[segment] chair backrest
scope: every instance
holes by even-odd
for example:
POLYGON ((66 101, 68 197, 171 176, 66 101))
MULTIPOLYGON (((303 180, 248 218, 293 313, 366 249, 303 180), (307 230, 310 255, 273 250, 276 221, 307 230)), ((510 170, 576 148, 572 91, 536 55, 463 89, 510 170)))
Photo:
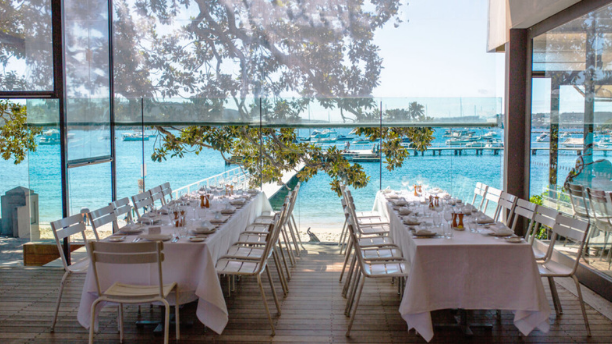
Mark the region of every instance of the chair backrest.
MULTIPOLYGON (((83 214, 79 213, 50 223, 55 239, 65 270, 68 270, 69 263, 65 257, 61 242, 64 238, 68 238, 73 235, 80 233, 85 243, 87 243, 87 239, 85 233, 86 227, 83 214)), ((94 230, 94 234, 97 240, 99 239, 97 234, 94 230)))
MULTIPOLYGON (((118 218, 123 215, 126 214, 126 215, 128 222, 132 222, 132 207, 130 203, 129 197, 125 197, 109 204, 114 207, 114 212, 116 217, 118 218)), ((119 228, 114 228, 117 229, 119 228)))
POLYGON ((142 217, 141 216, 140 210, 142 209, 144 215, 144 210, 143 208, 147 207, 153 204, 153 200, 149 191, 145 191, 145 192, 132 196, 132 200, 135 212, 136 212, 138 218, 142 217))
POLYGON ((590 204, 591 210, 590 215, 595 221, 597 228, 608 231, 612 229, 612 202, 610 198, 610 194, 602 190, 598 190, 587 188, 587 192, 590 204))
POLYGON ((102 295, 102 291, 100 287, 100 281, 97 268, 97 263, 138 265, 139 264, 157 264, 159 279, 159 297, 163 298, 163 287, 162 262, 164 261, 163 244, 160 240, 156 242, 126 243, 94 242, 89 242, 89 254, 94 273, 98 295, 102 295))
POLYGON ((589 206, 587 202, 587 191, 583 185, 577 184, 569 184, 569 190, 570 199, 573 211, 575 216, 583 217, 588 219, 591 215, 589 210, 589 206))
POLYGON ((509 226, 514 213, 514 209, 517 201, 517 197, 506 192, 502 191, 497 203, 497 208, 494 217, 495 221, 499 221, 501 216, 501 221, 508 226, 509 226))
MULTIPOLYGON (((578 251, 575 255, 567 256, 574 260, 573 268, 571 274, 574 274, 578 266, 580 258, 582 257, 582 252, 588 233, 590 227, 589 223, 581 219, 567 217, 560 214, 557 218, 552 230, 557 236, 562 236, 572 240, 579 245, 578 251)), ((551 256, 550 254, 544 264, 550 260, 551 256)))
POLYGON ((166 199, 167 195, 171 201, 173 198, 172 194, 172 190, 169 182, 166 182, 161 185, 162 189, 161 191, 163 196, 164 202, 165 203, 167 203, 168 200, 166 199))
MULTIPOLYGON (((540 205, 536 205, 536 213, 534 217, 534 225, 530 239, 530 243, 534 242, 536 235, 542 226, 545 226, 551 229, 556 224, 556 220, 560 213, 557 210, 540 205)), ((553 232, 551 237, 549 241, 549 248, 548 252, 550 253, 553 247, 556 240, 556 234, 553 232)))
POLYGON ((481 211, 486 212, 489 202, 491 201, 495 203, 498 203, 502 193, 502 191, 498 189, 489 186, 485 195, 485 202, 484 209, 481 211))
POLYGON ((521 217, 529 220, 529 224, 527 229, 525 233, 525 238, 528 239, 531 237, 535 222, 534 220, 536 213, 536 204, 530 202, 522 199, 518 199, 515 206, 514 211, 514 220, 513 218, 511 229, 515 232, 517 222, 519 221, 521 217))
POLYGON ((283 206, 280 211, 275 215, 274 222, 270 225, 270 229, 266 238, 266 243, 263 254, 262 254, 258 268, 259 272, 264 267, 268 258, 269 253, 274 247, 279 239, 279 237, 282 225, 286 220, 286 218, 288 211, 288 206, 284 205, 283 206))
POLYGON ((112 204, 90 212, 87 214, 90 220, 90 222, 94 231, 97 232, 99 228, 109 223, 112 223, 112 233, 118 227, 116 214, 114 212, 114 206, 112 204))
POLYGON ((474 192, 474 195, 472 200, 471 205, 475 207, 479 210, 481 210, 485 200, 485 196, 487 192, 488 188, 488 186, 480 182, 477 182, 476 185, 474 192), (478 205, 476 205, 476 200, 479 195, 481 199, 478 205))
POLYGON ((164 195, 162 192, 162 186, 160 185, 158 186, 153 188, 149 190, 153 203, 157 201, 160 201, 160 205, 162 206, 166 204, 165 203, 164 195))

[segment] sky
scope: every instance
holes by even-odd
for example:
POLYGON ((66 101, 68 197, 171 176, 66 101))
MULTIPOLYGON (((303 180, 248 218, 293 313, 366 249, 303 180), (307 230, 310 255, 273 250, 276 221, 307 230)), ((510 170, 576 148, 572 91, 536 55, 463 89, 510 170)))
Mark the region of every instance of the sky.
POLYGON ((404 4, 402 17, 404 21, 398 28, 394 28, 392 23, 387 24, 383 29, 376 32, 375 41, 379 46, 384 68, 381 74, 380 86, 375 89, 374 96, 379 97, 502 97, 504 82, 504 53, 486 53, 488 10, 488 0, 410 0, 408 7, 404 4))

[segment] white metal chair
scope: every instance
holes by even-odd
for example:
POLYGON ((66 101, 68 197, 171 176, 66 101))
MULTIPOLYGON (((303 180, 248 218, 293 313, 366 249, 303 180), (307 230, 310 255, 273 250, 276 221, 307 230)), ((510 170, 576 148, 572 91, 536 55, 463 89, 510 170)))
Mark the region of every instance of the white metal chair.
POLYGON ((476 208, 476 209, 481 210, 485 201, 485 196, 487 192, 488 188, 488 186, 480 182, 477 182, 476 185, 473 198, 470 204, 476 208), (477 206, 476 201, 479 196, 481 199, 477 206))
POLYGON ((158 186, 153 188, 149 190, 148 190, 150 194, 154 205, 156 201, 159 201, 161 206, 165 206, 165 200, 162 187, 161 185, 158 186))
POLYGON ((173 201, 172 190, 169 182, 168 182, 161 184, 162 189, 161 191, 163 195, 163 202, 164 204, 168 203, 168 200, 173 201))
MULTIPOLYGON (((87 241, 85 232, 86 228, 83 215, 81 214, 76 214, 57 221, 51 222, 51 226, 59 253, 65 272, 62 278, 54 315, 51 327, 51 331, 53 333, 57 319, 63 292, 67 279, 72 273, 86 273, 88 269, 90 261, 88 257, 71 264, 67 260, 66 256, 64 254, 63 247, 61 241, 66 238, 69 240, 72 235, 81 234, 84 242, 86 245, 87 241)), ((95 229, 93 230, 96 240, 99 240, 98 235, 95 229)))
POLYGON ((101 208, 90 212, 86 215, 89 217, 90 223, 95 232, 98 232, 101 227, 110 223, 112 223, 112 227, 111 232, 114 232, 115 228, 118 228, 117 218, 114 212, 115 208, 112 204, 101 208))
MULTIPOLYGON (((129 198, 125 197, 109 204, 113 206, 115 215, 118 219, 121 216, 125 215, 126 222, 129 223, 133 222, 132 213, 132 207, 129 198)), ((117 222, 115 222, 116 227, 114 228, 114 232, 118 231, 119 227, 117 222)))
POLYGON ((96 305, 101 302, 119 303, 120 342, 123 342, 123 304, 135 304, 159 302, 164 303, 165 310, 164 343, 167 344, 169 340, 169 330, 170 306, 167 299, 171 292, 175 291, 175 306, 176 340, 180 340, 179 299, 179 289, 177 283, 163 284, 162 264, 164 260, 163 243, 159 242, 125 243, 93 242, 89 243, 89 252, 96 283, 98 297, 91 306, 91 319, 89 337, 89 344, 93 343, 96 314, 96 305), (156 264, 158 276, 153 285, 136 285, 123 283, 116 281, 104 291, 100 286, 108 283, 100 278, 97 264, 124 264, 129 265, 156 264))
POLYGON ((485 196, 485 203, 483 208, 481 211, 486 213, 487 207, 488 209, 489 202, 493 202, 497 204, 498 203, 502 193, 502 190, 497 189, 492 187, 488 187, 485 196))
MULTIPOLYGON (((288 209, 287 198, 286 202, 278 213, 275 214, 274 222, 268 225, 250 225, 244 233, 251 234, 256 234, 251 238, 242 236, 236 243, 229 248, 226 257, 241 259, 260 259, 265 250, 266 240, 266 236, 270 234, 275 227, 273 226, 280 226, 281 221, 285 221, 289 212, 284 212, 288 209), (251 243, 256 240, 258 243, 251 243), (240 240, 246 240, 243 242, 240 240)), ((284 295, 288 295, 288 286, 287 279, 281 265, 281 256, 287 273, 290 279, 290 272, 284 255, 280 246, 279 239, 270 251, 268 258, 272 258, 278 273, 284 295)))
POLYGON ((573 279, 575 283, 588 337, 591 336, 590 328, 582 295, 579 281, 575 274, 579 264, 579 262, 589 230, 590 224, 579 219, 569 218, 559 214, 557 218, 552 230, 557 236, 562 236, 574 241, 578 244, 578 251, 576 256, 570 258, 574 260, 571 266, 567 266, 561 263, 550 260, 553 255, 549 255, 543 263, 538 264, 539 271, 541 276, 548 278, 555 310, 558 315, 563 313, 561 305, 554 280, 555 277, 569 277, 573 279))
MULTIPOLYGON (((277 224, 281 233, 279 234, 279 240, 275 243, 275 247, 278 247, 278 251, 285 267, 287 281, 291 279, 291 272, 287 263, 287 260, 280 237, 281 234, 284 234, 285 242, 284 242, 287 254, 292 265, 296 265, 291 254, 291 248, 287 240, 286 231, 286 222, 289 220, 288 215, 291 199, 291 194, 286 196, 282 211, 286 212, 279 221, 280 212, 275 214, 272 219, 265 219, 265 221, 259 218, 260 222, 255 222, 247 227, 246 230, 241 233, 238 240, 234 245, 245 245, 249 246, 256 245, 265 245, 267 239, 266 239, 272 224, 277 224)), ((287 292, 286 283, 285 281, 284 286, 285 293, 287 292)))
POLYGON ((280 304, 276 292, 271 275, 267 266, 267 261, 270 255, 270 251, 273 250, 280 233, 280 223, 285 215, 286 211, 284 211, 275 224, 271 225, 273 227, 265 237, 265 242, 264 249, 259 259, 254 259, 236 258, 232 256, 223 256, 217 261, 216 270, 219 275, 238 276, 256 276, 260 292, 272 331, 271 335, 275 336, 275 330, 269 307, 266 298, 261 278, 261 274, 265 271, 268 277, 278 315, 280 316, 281 312, 280 304))
POLYGON ((503 190, 498 200, 497 205, 496 211, 494 217, 493 217, 495 221, 500 221, 509 227, 514 214, 514 209, 517 201, 517 197, 506 192, 503 190))
POLYGON ((145 191, 145 192, 132 196, 133 209, 134 209, 139 220, 141 217, 145 212, 147 208, 148 207, 153 205, 153 198, 152 200, 150 191, 145 191), (141 213, 142 210, 142 214, 141 213))
POLYGON ((552 253, 557 237, 555 233, 551 231, 556 222, 556 220, 560 213, 554 209, 539 205, 537 204, 534 217, 534 224, 529 241, 532 245, 534 256, 537 261, 542 261, 547 259, 552 253), (537 233, 542 230, 543 225, 551 234, 549 239, 548 248, 545 252, 540 249, 536 246, 534 244, 537 233))
POLYGON ((345 315, 350 315, 346 336, 349 337, 356 314, 358 306, 366 278, 397 278, 402 282, 397 284, 401 288, 404 280, 408 275, 409 264, 405 259, 395 257, 375 259, 366 259, 367 253, 364 253, 357 237, 357 231, 352 228, 353 221, 349 221, 349 233, 351 233, 354 245, 357 264, 355 277, 350 294, 347 298, 347 305, 345 309, 345 315))

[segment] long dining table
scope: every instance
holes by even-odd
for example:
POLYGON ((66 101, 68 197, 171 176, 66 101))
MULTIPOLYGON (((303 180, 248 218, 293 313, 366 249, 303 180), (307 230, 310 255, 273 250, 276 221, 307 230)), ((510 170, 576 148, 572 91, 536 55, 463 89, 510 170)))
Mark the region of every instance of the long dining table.
MULTIPOLYGON (((228 321, 228 313, 220 282, 215 267, 217 260, 226 253, 231 245, 237 241, 240 233, 262 213, 273 211, 270 203, 264 193, 259 192, 253 195, 223 223, 219 225, 215 232, 207 236, 204 242, 192 242, 186 237, 164 243, 164 257, 162 271, 164 283, 177 282, 179 289, 179 304, 189 303, 198 300, 196 316, 205 325, 217 333, 221 334, 228 321)), ((152 265, 146 266, 139 265, 129 266, 114 264, 98 264, 97 269, 102 282, 101 289, 106 289, 115 281, 119 279, 124 283, 139 284, 155 284, 158 277, 156 266, 152 265)), ((83 288, 77 317, 80 324, 85 328, 89 328, 91 316, 91 307, 97 296, 97 291, 93 268, 89 267, 83 288)), ((153 225, 161 227, 161 233, 173 235, 175 228, 167 221, 166 223, 153 225)), ((210 218, 214 215, 211 210, 195 208, 202 219, 210 218)), ((211 209, 221 210, 224 206, 215 199, 212 203, 211 209)), ((137 236, 129 234, 124 242, 133 242, 137 236)), ((177 304, 172 293, 167 300, 172 305, 177 304)), ((101 303, 96 308, 97 313, 105 305, 101 303)), ((150 226, 145 226, 145 233, 150 226)))
POLYGON ((550 327, 548 320, 551 310, 547 300, 542 282, 531 246, 528 242, 511 243, 506 240, 486 235, 484 230, 480 232, 454 231, 452 238, 448 239, 441 235, 430 238, 418 237, 414 235, 414 227, 404 223, 403 216, 399 214, 396 199, 400 198, 413 203, 412 211, 420 210, 419 221, 429 221, 422 216, 429 211, 428 207, 414 204, 424 199, 408 193, 385 193, 381 191, 376 196, 374 210, 380 212, 390 222, 390 234, 394 243, 400 247, 405 258, 411 265, 399 311, 410 329, 414 328, 427 342, 434 337, 434 326, 431 316, 432 311, 444 309, 489 310, 514 310, 514 324, 525 336, 536 328, 547 333, 550 327))

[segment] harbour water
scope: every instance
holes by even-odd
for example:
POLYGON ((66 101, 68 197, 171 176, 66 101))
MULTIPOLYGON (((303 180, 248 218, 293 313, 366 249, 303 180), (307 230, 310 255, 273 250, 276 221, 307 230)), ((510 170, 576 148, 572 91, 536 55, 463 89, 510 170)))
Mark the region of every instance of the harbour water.
MULTIPOLYGON (((367 211, 371 208, 377 191, 381 188, 401 189, 403 181, 439 187, 461 198, 467 199, 471 197, 475 183, 480 181, 498 188, 502 185, 503 150, 498 156, 487 150, 481 155, 476 155, 472 149, 459 156, 448 150, 440 156, 426 152, 424 156, 410 156, 401 168, 391 171, 386 170, 385 163, 373 162, 361 163, 370 178, 370 183, 364 188, 353 191, 358 209, 367 211)), ((0 191, 3 195, 8 190, 18 186, 28 187, 40 196, 40 219, 43 224, 61 218, 61 197, 59 145, 39 145, 36 152, 29 154, 28 159, 19 165, 0 159, 0 191)), ((207 149, 198 155, 188 154, 182 158, 171 158, 159 164, 150 160, 155 138, 145 141, 144 159, 146 163, 145 187, 149 188, 169 181, 174 189, 235 167, 235 165, 227 166, 219 153, 207 149)), ((303 185, 295 212, 296 218, 302 228, 325 229, 340 229, 343 219, 339 198, 330 188, 331 179, 325 173, 320 173, 303 185)), ((83 208, 95 209, 107 205, 111 198, 110 163, 94 165, 69 169, 71 212, 78 212, 83 208)), ((118 130, 116 143, 117 151, 117 198, 130 196, 137 193, 143 158, 142 141, 121 141, 121 134, 130 130, 118 130)), ((540 194, 547 185, 548 173, 548 152, 542 151, 532 156, 531 194, 540 194)), ((576 156, 575 152, 561 152, 559 158, 559 182, 575 163, 576 156)), ((435 131, 434 146, 442 145, 449 139, 444 137, 445 129, 440 128, 435 131)), ((503 139, 502 129, 473 129, 476 135, 483 135, 491 130, 497 133, 497 139, 503 139)), ((308 137, 312 130, 300 129, 300 137, 308 137)), ((338 135, 348 135, 350 129, 337 129, 338 135)), ((77 130, 75 139, 78 143, 79 135, 77 130)), ((533 142, 538 135, 534 133, 533 142)))

